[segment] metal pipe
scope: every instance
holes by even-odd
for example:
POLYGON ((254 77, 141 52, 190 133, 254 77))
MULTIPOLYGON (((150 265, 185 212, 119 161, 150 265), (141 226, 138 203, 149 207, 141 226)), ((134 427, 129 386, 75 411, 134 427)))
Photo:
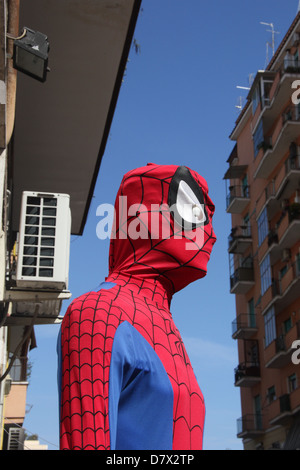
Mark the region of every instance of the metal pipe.
MULTIPOLYGON (((16 94, 17 80, 17 71, 13 67, 13 62, 12 58, 13 52, 13 41, 8 39, 7 44, 7 52, 8 56, 7 65, 7 111, 6 134, 6 145, 8 145, 10 141, 13 132, 15 119, 16 94)), ((10 35, 16 37, 19 35, 19 16, 20 0, 8 0, 8 7, 7 32, 10 35)))

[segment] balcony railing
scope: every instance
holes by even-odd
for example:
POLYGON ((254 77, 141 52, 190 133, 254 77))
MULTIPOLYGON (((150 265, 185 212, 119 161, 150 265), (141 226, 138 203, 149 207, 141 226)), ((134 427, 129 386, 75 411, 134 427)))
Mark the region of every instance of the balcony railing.
POLYGON ((243 254, 248 247, 251 246, 252 242, 251 228, 250 225, 239 226, 233 227, 231 232, 228 238, 228 249, 229 253, 243 254))
POLYGON ((228 192, 226 198, 226 208, 228 213, 234 213, 238 214, 242 213, 247 206, 250 201, 250 193, 249 186, 239 185, 235 185, 228 188, 228 192))
POLYGON ((240 314, 233 320, 232 325, 232 338, 235 339, 248 339, 252 337, 257 331, 255 314, 251 315, 252 314, 240 314))
POLYGON ((270 425, 279 425, 284 423, 291 416, 292 412, 290 396, 290 394, 285 394, 279 397, 279 398, 269 405, 268 414, 269 421, 270 425))
POLYGON ((234 371, 235 381, 235 386, 247 387, 251 387, 257 383, 261 381, 260 372, 260 367, 259 363, 255 362, 245 362, 239 364, 237 368, 236 367, 234 371))
POLYGON ((299 60, 298 60, 293 57, 289 58, 285 58, 284 61, 282 71, 282 73, 300 73, 300 64, 299 60))
POLYGON ((242 438, 254 438, 259 436, 263 434, 264 430, 263 429, 263 416, 259 413, 255 414, 249 414, 245 415, 237 420, 237 437, 242 438))

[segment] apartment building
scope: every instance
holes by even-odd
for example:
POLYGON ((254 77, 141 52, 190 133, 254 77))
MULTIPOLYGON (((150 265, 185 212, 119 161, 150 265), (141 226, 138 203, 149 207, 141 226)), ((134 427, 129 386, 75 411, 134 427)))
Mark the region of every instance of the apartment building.
POLYGON ((230 137, 235 144, 228 160, 229 167, 224 177, 226 184, 226 210, 231 216, 232 228, 228 240, 230 276, 230 292, 236 296, 236 315, 232 323, 232 338, 238 342, 238 362, 234 371, 234 385, 240 388, 241 406, 241 415, 237 422, 237 436, 243 440, 244 449, 300 449, 300 365, 294 360, 296 341, 300 339, 300 106, 297 99, 300 80, 300 13, 298 13, 266 69, 258 71, 251 86, 246 102, 236 122, 230 137))

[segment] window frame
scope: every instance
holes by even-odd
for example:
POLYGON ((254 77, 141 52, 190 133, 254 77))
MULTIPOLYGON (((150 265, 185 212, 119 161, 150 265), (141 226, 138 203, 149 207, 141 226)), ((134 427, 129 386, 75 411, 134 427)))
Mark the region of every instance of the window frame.
POLYGON ((272 285, 272 272, 271 267, 270 254, 266 255, 262 262, 260 264, 260 270, 261 290, 261 296, 263 296, 266 292, 272 285))
POLYGON ((276 321, 275 310, 273 306, 265 313, 264 317, 264 321, 265 341, 265 348, 269 346, 277 337, 276 321))

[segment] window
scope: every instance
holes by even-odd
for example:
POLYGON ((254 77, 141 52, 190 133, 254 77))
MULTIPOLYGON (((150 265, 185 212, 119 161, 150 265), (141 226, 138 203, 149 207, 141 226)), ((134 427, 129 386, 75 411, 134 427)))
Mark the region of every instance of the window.
POLYGON ((242 197, 249 197, 249 192, 248 179, 247 175, 245 175, 242 180, 242 197))
POLYGON ((295 373, 288 377, 288 389, 289 393, 290 393, 297 389, 297 377, 295 373))
POLYGON ((258 395, 254 397, 254 407, 255 417, 254 415, 255 421, 255 429, 260 430, 262 429, 262 416, 261 403, 261 399, 260 395, 258 395))
POLYGON ((299 65, 299 51, 298 48, 294 54, 293 59, 294 57, 294 66, 297 68, 299 65))
POLYGON ((270 263, 270 257, 271 256, 267 255, 262 262, 260 266, 261 287, 261 295, 265 295, 264 294, 272 284, 271 266, 270 263))
POLYGON ((270 404, 276 400, 276 395, 275 386, 271 386, 273 387, 268 388, 267 395, 269 405, 270 404))
POLYGON ((259 246, 261 245, 267 236, 269 232, 269 226, 267 213, 267 209, 265 208, 259 217, 257 221, 258 227, 258 238, 259 246))
POLYGON ((292 324, 292 320, 290 316, 288 319, 283 322, 284 333, 287 334, 291 329, 293 325, 292 324))
POLYGON ((249 326, 253 328, 257 327, 256 326, 255 307, 254 304, 254 300, 252 297, 248 303, 249 322, 249 326))
POLYGON ((288 270, 288 265, 285 265, 279 272, 279 279, 281 280, 284 276, 288 270))
POLYGON ((262 120, 261 120, 257 127, 257 128, 253 136, 254 152, 254 157, 256 157, 264 141, 263 124, 262 120))
POLYGON ((265 336, 265 347, 267 347, 273 341, 276 339, 276 327, 275 314, 274 307, 272 307, 272 308, 268 310, 266 314, 264 316, 265 336))
POLYGON ((299 276, 300 274, 300 254, 298 253, 296 257, 296 276, 299 276))

